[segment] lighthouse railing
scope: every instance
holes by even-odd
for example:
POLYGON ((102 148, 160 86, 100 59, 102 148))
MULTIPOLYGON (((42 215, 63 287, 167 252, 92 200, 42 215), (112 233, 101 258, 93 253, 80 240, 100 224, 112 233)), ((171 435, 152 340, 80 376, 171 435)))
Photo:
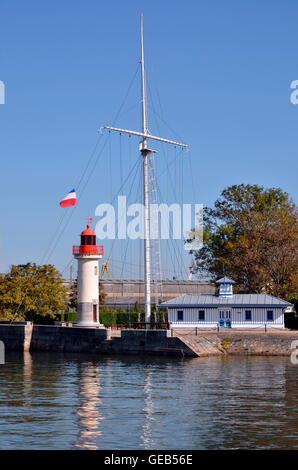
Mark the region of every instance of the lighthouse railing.
POLYGON ((104 246, 102 245, 81 245, 79 246, 74 246, 72 247, 72 251, 73 255, 103 255, 104 253, 104 246))

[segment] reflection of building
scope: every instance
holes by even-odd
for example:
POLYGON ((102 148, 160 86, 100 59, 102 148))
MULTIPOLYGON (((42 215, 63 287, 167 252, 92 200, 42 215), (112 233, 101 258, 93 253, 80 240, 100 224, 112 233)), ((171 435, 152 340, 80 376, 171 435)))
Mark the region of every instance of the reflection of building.
POLYGON ((227 328, 264 328, 265 324, 269 328, 284 328, 284 309, 288 307, 293 307, 290 303, 267 294, 233 294, 233 287, 234 281, 225 276, 216 282, 219 286, 219 291, 218 295, 185 295, 179 296, 171 300, 161 303, 159 307, 167 307, 168 311, 168 320, 172 325, 172 327, 188 327, 213 328, 217 326, 227 328))
POLYGON ((23 371, 24 389, 24 395, 28 400, 29 401, 24 401, 24 406, 31 406, 31 399, 30 401, 32 390, 32 357, 30 353, 30 352, 25 351, 23 356, 24 364, 23 371))
POLYGON ((100 427, 100 423, 105 417, 100 415, 100 410, 101 400, 99 396, 100 388, 100 374, 98 365, 93 365, 89 363, 79 363, 78 377, 79 381, 78 388, 79 405, 77 409, 79 433, 78 439, 75 445, 76 448, 94 450, 98 448, 98 446, 96 438, 102 434, 100 427))

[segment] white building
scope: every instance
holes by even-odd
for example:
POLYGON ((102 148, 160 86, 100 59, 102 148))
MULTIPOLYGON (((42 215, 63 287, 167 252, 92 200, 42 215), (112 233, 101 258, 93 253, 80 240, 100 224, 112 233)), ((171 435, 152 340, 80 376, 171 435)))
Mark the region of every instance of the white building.
POLYGON ((267 294, 233 294, 233 287, 234 281, 225 276, 216 282, 219 286, 219 293, 216 295, 183 295, 166 302, 160 304, 158 308, 166 307, 168 311, 168 320, 172 328, 184 327, 189 328, 197 327, 202 328, 213 328, 217 327, 224 328, 264 328, 265 324, 269 328, 284 328, 284 312, 286 308, 293 307, 290 303, 267 294))

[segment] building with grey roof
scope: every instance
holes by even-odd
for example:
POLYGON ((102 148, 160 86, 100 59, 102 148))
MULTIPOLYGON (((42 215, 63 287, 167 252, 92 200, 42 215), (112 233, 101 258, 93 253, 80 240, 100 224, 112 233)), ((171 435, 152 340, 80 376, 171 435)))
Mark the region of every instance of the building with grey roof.
POLYGON ((225 276, 217 281, 219 288, 219 293, 211 295, 200 294, 196 295, 188 294, 176 297, 160 304, 159 308, 166 307, 168 311, 168 320, 172 327, 187 327, 212 328, 216 327, 227 328, 264 328, 265 324, 269 328, 284 328, 284 310, 294 305, 285 301, 267 294, 233 294, 233 287, 234 281, 225 276))
MULTIPOLYGON (((106 295, 105 302, 105 306, 111 308, 119 310, 128 309, 133 310, 137 301, 142 310, 145 303, 145 291, 143 279, 102 279, 100 281, 104 289, 106 295)), ((152 305, 156 303, 166 302, 173 298, 187 294, 214 294, 216 290, 215 285, 211 280, 192 280, 170 279, 162 279, 156 288, 155 281, 151 279, 151 301, 152 305)), ((64 280, 65 284, 69 289, 73 281, 71 280, 64 280)))

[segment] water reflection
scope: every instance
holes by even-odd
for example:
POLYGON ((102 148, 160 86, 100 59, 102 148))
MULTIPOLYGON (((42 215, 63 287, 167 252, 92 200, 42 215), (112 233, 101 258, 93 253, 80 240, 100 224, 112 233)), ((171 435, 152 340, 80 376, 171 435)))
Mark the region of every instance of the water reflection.
POLYGON ((273 358, 264 359, 259 357, 252 361, 248 358, 228 359, 222 362, 222 367, 213 369, 211 389, 209 393, 216 389, 215 395, 212 401, 215 418, 210 428, 211 436, 206 435, 203 446, 210 449, 215 444, 214 437, 218 442, 218 448, 243 449, 268 449, 281 446, 280 436, 278 437, 278 427, 283 421, 284 409, 283 405, 286 393, 285 386, 285 362, 277 361, 273 358), (217 383, 221 383, 222 387, 219 392, 217 383))
POLYGON ((99 365, 86 362, 78 365, 78 387, 79 405, 77 409, 79 434, 77 443, 75 445, 76 448, 94 450, 99 449, 97 437, 102 435, 102 431, 100 427, 101 420, 106 419, 100 412, 100 408, 102 401, 99 396, 101 387, 100 386, 100 374, 99 365))
POLYGON ((156 419, 154 416, 154 409, 152 388, 151 381, 152 372, 150 369, 150 365, 145 365, 144 390, 144 405, 143 409, 144 417, 145 421, 142 427, 141 442, 143 443, 142 447, 145 449, 150 449, 155 448, 155 442, 153 438, 152 439, 153 433, 153 428, 152 430, 153 423, 156 419))
POLYGON ((24 352, 23 361, 24 361, 23 374, 23 382, 24 402, 24 406, 29 407, 31 406, 31 402, 32 382, 32 372, 33 362, 31 354, 28 352, 24 352))
POLYGON ((0 449, 244 449, 298 449, 298 411, 297 380, 298 366, 292 365, 288 357, 247 357, 203 358, 184 361, 164 358, 140 358, 106 357, 59 354, 14 354, 8 352, 5 365, 0 365, 0 449))

